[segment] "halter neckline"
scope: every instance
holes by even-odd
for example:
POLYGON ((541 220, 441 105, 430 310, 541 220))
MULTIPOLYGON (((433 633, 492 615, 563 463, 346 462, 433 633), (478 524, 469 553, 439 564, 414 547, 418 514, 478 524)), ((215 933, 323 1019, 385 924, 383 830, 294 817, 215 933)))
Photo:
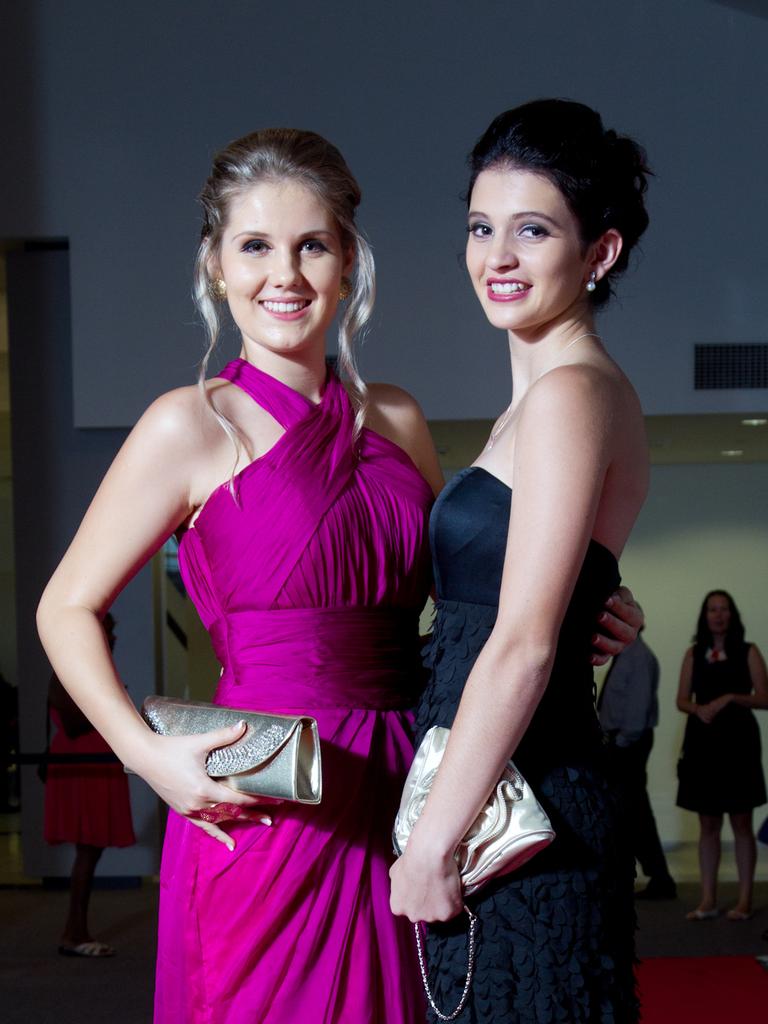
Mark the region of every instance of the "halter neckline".
POLYGON ((219 373, 218 376, 240 384, 249 392, 263 390, 259 385, 270 384, 304 402, 312 408, 316 408, 322 404, 328 392, 328 386, 331 378, 335 376, 329 364, 325 379, 322 386, 320 400, 316 402, 282 380, 243 358, 239 357, 229 362, 219 373))

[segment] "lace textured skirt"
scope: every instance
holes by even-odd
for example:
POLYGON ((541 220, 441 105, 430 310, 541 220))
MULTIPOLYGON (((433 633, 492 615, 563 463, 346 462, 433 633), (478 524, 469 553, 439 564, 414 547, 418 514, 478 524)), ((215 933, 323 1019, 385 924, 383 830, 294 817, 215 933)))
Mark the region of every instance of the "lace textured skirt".
MULTIPOLYGON (((581 753, 569 751, 565 764, 550 756, 540 761, 515 759, 550 817, 558 838, 517 873, 490 885, 469 901, 478 918, 476 965, 469 1003, 457 1020, 463 1024, 566 1024, 631 1024, 639 1019, 634 976, 634 862, 625 839, 618 802, 602 768, 602 752, 590 741, 581 753)), ((433 724, 451 726, 467 676, 495 621, 496 609, 488 606, 441 601, 427 657, 432 676, 418 708, 417 727, 419 737, 433 724)), ((437 1004, 445 1013, 453 1010, 461 997, 467 966, 467 919, 465 914, 446 924, 429 926, 426 943, 429 971, 437 1004)), ((562 722, 552 721, 553 736, 563 729, 562 722)), ((547 731, 547 722, 539 719, 536 732, 547 731)))

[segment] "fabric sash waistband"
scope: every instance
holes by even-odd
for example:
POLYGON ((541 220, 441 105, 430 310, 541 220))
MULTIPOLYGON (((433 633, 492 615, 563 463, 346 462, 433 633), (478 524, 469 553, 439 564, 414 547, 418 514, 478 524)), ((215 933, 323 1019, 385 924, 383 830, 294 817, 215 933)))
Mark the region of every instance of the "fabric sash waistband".
POLYGON ((394 609, 343 607, 319 609, 277 609, 230 612, 210 627, 213 647, 224 668, 215 699, 217 703, 269 711, 308 711, 317 708, 350 707, 376 709, 404 709, 413 706, 423 683, 418 634, 418 614, 394 609))

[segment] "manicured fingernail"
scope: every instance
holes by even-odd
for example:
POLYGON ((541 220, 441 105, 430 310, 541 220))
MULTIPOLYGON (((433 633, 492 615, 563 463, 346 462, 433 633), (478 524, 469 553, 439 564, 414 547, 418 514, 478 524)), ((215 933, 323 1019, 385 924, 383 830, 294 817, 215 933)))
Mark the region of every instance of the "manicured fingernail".
POLYGON ((239 720, 239 721, 235 723, 232 727, 233 731, 236 730, 240 730, 244 727, 245 723, 244 720, 239 720))
POLYGON ((591 641, 592 644, 596 644, 598 642, 599 638, 599 634, 593 634, 591 641))
POLYGON ((230 853, 234 851, 235 847, 235 844, 233 840, 231 840, 225 844, 227 847, 230 853))
POLYGON ((607 599, 606 604, 609 607, 613 607, 613 606, 615 602, 613 596, 612 596, 607 599))
POLYGON ((271 818, 266 816, 264 816, 259 819, 262 824, 266 826, 271 826, 273 822, 271 818))
POLYGON ((607 613, 603 612, 598 616, 598 621, 602 623, 607 622, 608 618, 608 617, 607 613))

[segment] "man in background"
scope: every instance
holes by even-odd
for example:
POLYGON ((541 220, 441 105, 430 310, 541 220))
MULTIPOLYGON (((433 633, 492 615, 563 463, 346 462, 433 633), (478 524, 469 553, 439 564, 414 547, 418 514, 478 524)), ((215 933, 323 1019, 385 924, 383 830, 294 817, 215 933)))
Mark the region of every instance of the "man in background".
POLYGON ((676 885, 669 872, 647 791, 647 764, 653 745, 653 731, 658 722, 658 704, 659 664, 653 652, 639 635, 636 641, 615 657, 608 673, 598 701, 600 721, 609 743, 610 762, 626 809, 634 854, 648 880, 646 887, 635 894, 637 899, 675 899, 676 885))

